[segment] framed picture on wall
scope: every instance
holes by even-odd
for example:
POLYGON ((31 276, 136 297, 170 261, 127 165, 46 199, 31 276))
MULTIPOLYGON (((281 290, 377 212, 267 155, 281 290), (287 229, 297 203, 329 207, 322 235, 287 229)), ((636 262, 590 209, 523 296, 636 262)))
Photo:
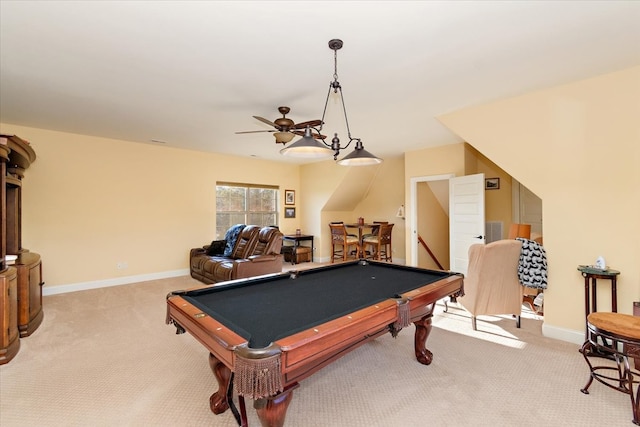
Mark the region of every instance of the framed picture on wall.
POLYGON ((285 205, 295 205, 295 190, 285 190, 285 205))
POLYGON ((294 207, 287 207, 286 209, 285 207, 284 217, 287 218, 295 218, 296 210, 296 208, 294 207))
POLYGON ((499 189, 500 187, 500 178, 486 178, 485 181, 485 190, 492 190, 499 189))

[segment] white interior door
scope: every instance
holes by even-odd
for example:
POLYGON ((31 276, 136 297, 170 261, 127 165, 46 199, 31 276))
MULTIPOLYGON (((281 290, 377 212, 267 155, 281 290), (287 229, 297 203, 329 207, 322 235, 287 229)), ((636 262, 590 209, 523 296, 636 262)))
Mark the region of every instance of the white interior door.
POLYGON ((449 179, 449 183, 450 241, 450 271, 466 274, 468 265, 468 249, 472 244, 485 243, 485 209, 484 186, 484 174, 476 174, 449 179))
POLYGON ((410 218, 409 238, 411 247, 411 257, 409 261, 409 265, 414 266, 418 266, 418 219, 418 185, 425 182, 429 183, 432 182, 447 181, 451 179, 456 175, 453 174, 441 174, 443 175, 438 175, 415 177, 411 178, 410 193, 410 207, 411 211, 410 218))

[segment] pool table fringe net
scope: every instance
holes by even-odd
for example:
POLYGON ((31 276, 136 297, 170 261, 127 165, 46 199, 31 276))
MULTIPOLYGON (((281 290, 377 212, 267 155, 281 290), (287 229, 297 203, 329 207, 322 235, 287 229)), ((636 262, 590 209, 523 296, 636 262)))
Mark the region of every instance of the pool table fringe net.
POLYGON ((398 318, 396 322, 392 325, 391 329, 391 333, 394 339, 402 328, 408 327, 411 323, 411 316, 410 309, 409 300, 405 298, 401 299, 396 299, 398 307, 398 318))
POLYGON ((239 356, 236 351, 236 371, 234 381, 236 390, 238 394, 257 400, 278 394, 284 390, 281 373, 281 353, 263 358, 247 358, 239 356))

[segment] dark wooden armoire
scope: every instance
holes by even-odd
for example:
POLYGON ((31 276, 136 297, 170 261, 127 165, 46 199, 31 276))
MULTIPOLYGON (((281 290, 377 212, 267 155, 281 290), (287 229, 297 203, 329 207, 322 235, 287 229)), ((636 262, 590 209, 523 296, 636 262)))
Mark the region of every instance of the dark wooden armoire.
POLYGON ((26 170, 36 158, 35 152, 28 142, 14 135, 0 135, 0 211, 1 215, 0 244, 0 365, 9 362, 17 354, 20 347, 20 338, 29 336, 41 323, 43 318, 42 295, 42 266, 40 256, 22 247, 22 224, 21 220, 22 208, 22 182, 26 170))

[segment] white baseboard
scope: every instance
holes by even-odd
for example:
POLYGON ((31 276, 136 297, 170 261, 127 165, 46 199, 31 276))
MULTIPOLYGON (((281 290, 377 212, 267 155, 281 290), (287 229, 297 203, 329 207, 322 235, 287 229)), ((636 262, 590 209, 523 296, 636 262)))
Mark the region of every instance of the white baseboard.
POLYGON ((543 323, 542 330, 543 336, 564 341, 574 343, 581 346, 585 340, 585 332, 581 331, 571 330, 550 325, 543 323))
POLYGON ((177 270, 155 273, 121 277, 109 279, 87 282, 76 283, 72 284, 55 286, 50 288, 45 285, 42 291, 43 296, 59 294, 106 287, 124 285, 134 283, 188 275, 190 274, 189 269, 184 269, 180 270, 177 270))

